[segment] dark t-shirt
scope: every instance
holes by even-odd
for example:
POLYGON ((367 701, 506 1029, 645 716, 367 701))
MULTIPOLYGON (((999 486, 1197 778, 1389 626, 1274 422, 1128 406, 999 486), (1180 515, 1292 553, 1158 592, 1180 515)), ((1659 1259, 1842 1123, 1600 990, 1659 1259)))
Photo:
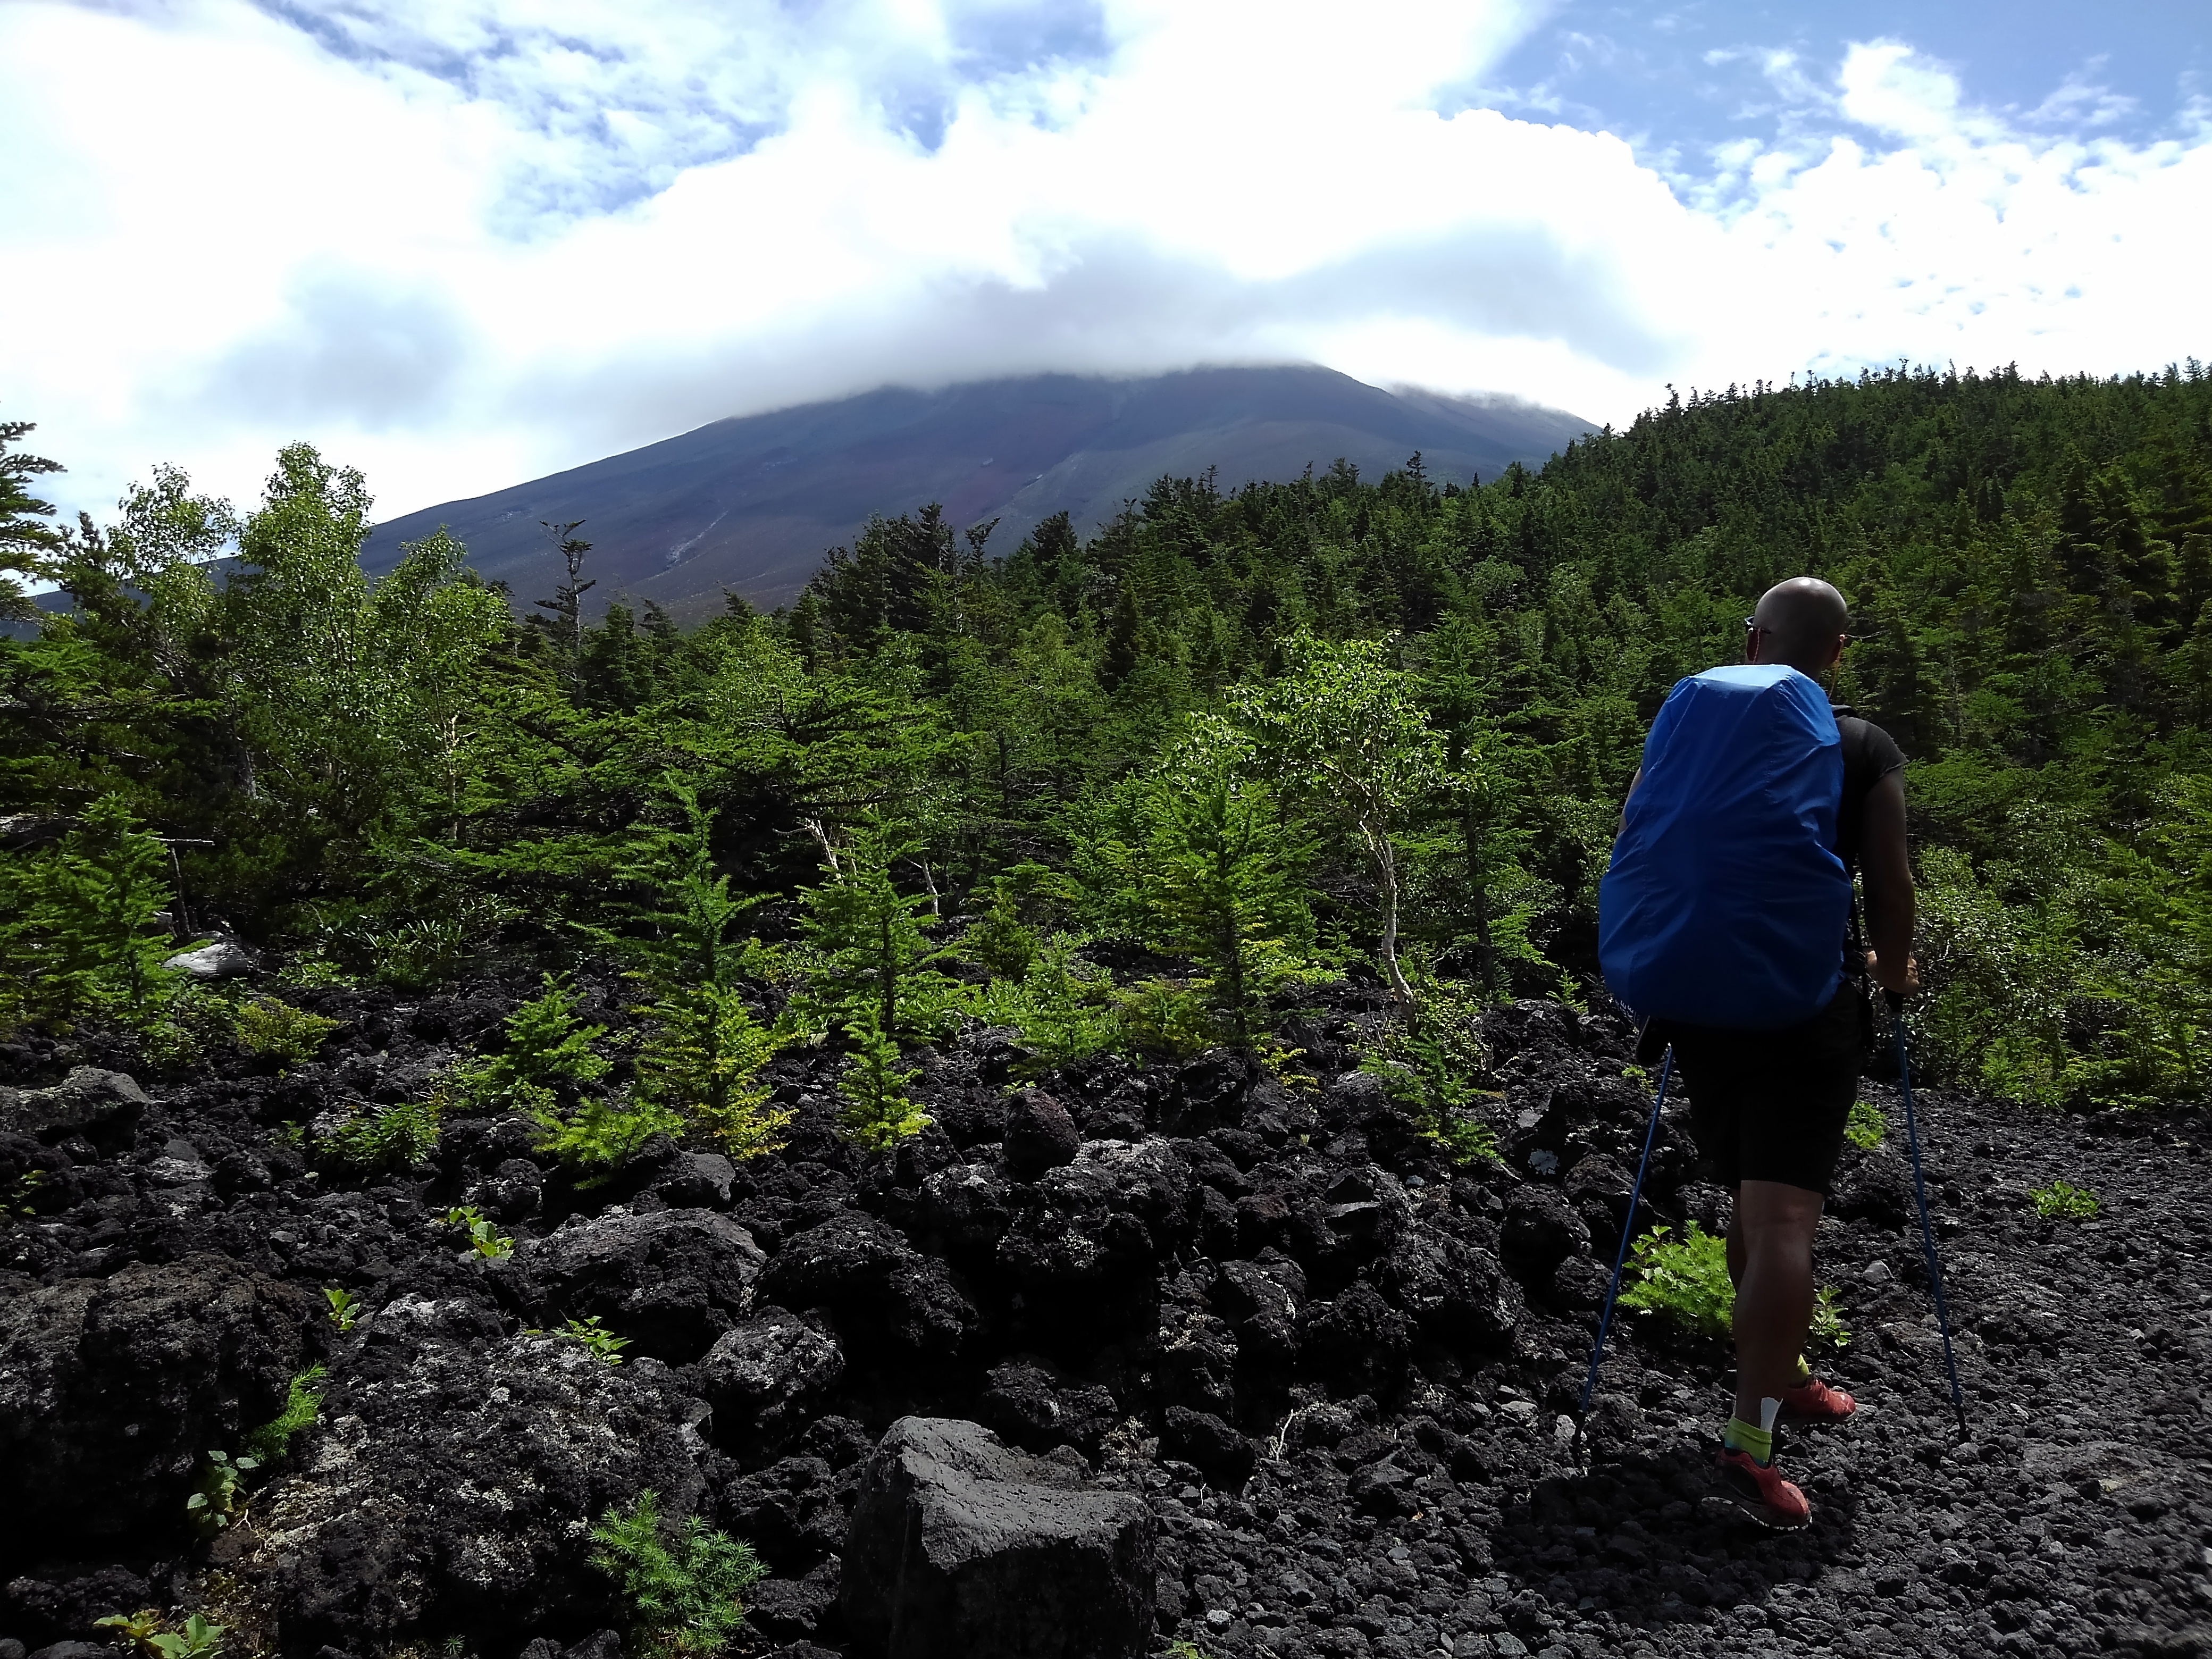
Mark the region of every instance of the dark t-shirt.
POLYGON ((1833 710, 1842 743, 1845 770, 1838 814, 1836 852, 1848 871, 1856 874, 1867 797, 1882 779, 1903 768, 1906 758, 1893 738, 1881 728, 1853 714, 1847 706, 1837 706, 1833 710))

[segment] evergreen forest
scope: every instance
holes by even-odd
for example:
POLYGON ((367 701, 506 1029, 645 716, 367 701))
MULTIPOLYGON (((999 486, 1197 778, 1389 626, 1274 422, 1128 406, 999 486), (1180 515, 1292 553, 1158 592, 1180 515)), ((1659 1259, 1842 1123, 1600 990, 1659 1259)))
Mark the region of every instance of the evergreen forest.
POLYGON ((1474 1004, 1523 996, 1596 1000, 1595 888, 1648 722, 1678 677, 1742 656, 1744 614, 1771 581, 1811 572, 1844 591, 1855 631, 1833 691, 1904 746, 1921 904, 1918 1057, 1934 1079, 2048 1107, 2148 1106, 2203 1094, 2212 1054, 2212 378, 2195 362, 2154 374, 2064 380, 1910 369, 1680 398, 1529 469, 1479 480, 1336 467, 1278 484, 1166 477, 1091 534, 1059 516, 1012 547, 932 509, 873 522, 773 616, 741 602, 696 627, 592 594, 588 526, 548 526, 568 574, 544 595, 489 587, 442 533, 374 581, 357 564, 373 503, 362 475, 301 444, 283 451, 258 505, 236 509, 161 467, 104 522, 57 523, 27 423, 0 424, 0 554, 11 635, 0 642, 0 1031, 119 1042, 155 1066, 187 1064, 216 1042, 310 1043, 319 988, 507 974, 538 994, 509 1021, 509 1049, 453 1068, 419 1119, 349 1125, 366 1161, 492 1096, 526 1106, 580 1163, 612 1158, 661 1129, 711 1136, 738 1155, 775 1145, 780 1115, 755 1079, 780 1048, 823 1043, 844 1053, 848 1132, 882 1146, 920 1127, 908 1061, 965 1023, 1012 1028, 1040 1070, 1103 1049, 1182 1054, 1226 1043, 1294 1070, 1293 1014, 1319 986, 1358 978, 1403 1012, 1389 1065, 1447 1142, 1474 1138, 1459 1044, 1474 1004), (211 939, 280 962, 277 992, 246 998, 161 964, 211 939), (611 1042, 577 1016, 579 979, 623 973, 636 1023, 611 1042))

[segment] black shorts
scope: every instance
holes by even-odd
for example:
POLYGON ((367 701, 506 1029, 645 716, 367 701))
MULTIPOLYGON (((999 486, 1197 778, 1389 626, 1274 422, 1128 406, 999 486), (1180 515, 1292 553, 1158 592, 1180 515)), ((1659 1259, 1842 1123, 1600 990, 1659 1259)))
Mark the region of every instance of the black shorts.
POLYGON ((1691 1100, 1691 1129, 1711 1178, 1731 1188, 1746 1180, 1771 1181, 1826 1194, 1841 1151, 1864 1059, 1861 992, 1848 979, 1826 1009, 1801 1024, 1773 1030, 1746 1030, 1670 1024, 1664 1030, 1691 1100))

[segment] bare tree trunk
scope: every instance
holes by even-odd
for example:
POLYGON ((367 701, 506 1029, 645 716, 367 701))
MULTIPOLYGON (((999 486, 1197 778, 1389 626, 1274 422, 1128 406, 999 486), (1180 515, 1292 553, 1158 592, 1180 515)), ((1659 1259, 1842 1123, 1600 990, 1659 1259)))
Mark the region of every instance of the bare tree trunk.
POLYGON ((814 818, 802 819, 803 826, 815 840, 822 851, 824 861, 833 877, 842 877, 843 872, 836 849, 821 821, 814 818))
POLYGON ((1383 921, 1379 950, 1386 978, 1396 997, 1410 1005, 1413 1000, 1413 992, 1400 967, 1397 948, 1399 902, 1400 896, 1394 846, 1387 832, 1376 825, 1362 825, 1377 864, 1383 898, 1383 921))

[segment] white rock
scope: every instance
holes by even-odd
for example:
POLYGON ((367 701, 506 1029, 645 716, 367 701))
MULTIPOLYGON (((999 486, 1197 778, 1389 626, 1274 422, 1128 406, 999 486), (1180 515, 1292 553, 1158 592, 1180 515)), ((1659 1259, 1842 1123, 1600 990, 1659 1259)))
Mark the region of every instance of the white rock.
POLYGON ((199 980, 214 981, 240 977, 252 972, 257 963, 252 953, 233 939, 219 939, 210 944, 167 958, 161 966, 199 980))

